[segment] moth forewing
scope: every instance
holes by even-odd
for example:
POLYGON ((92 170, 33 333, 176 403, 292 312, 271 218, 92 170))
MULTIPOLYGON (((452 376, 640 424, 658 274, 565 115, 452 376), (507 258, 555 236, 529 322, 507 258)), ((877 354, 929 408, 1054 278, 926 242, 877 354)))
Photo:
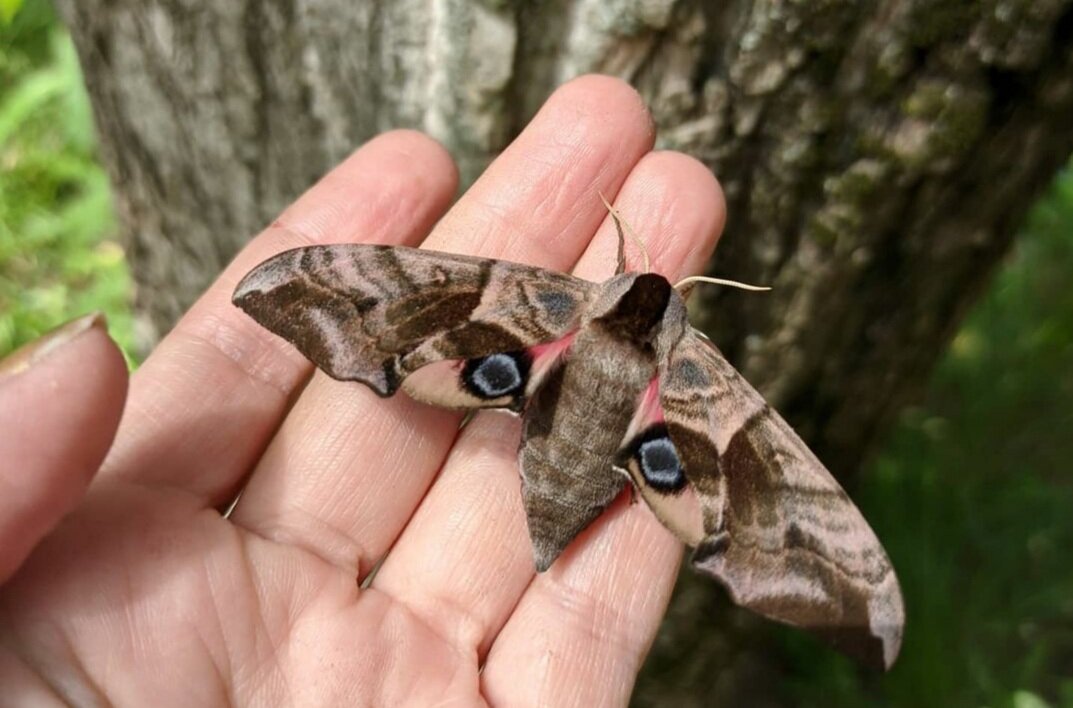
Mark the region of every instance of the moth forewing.
MULTIPOLYGON (((577 328, 596 286, 579 278, 514 263, 409 248, 358 244, 302 247, 278 254, 251 270, 237 286, 232 301, 269 330, 285 338, 333 378, 363 382, 381 395, 391 396, 406 378, 423 367, 446 360, 468 360, 506 352, 517 352, 558 341, 577 328)), ((455 407, 470 400, 459 401, 435 387, 424 396, 414 383, 411 387, 418 397, 455 407)), ((482 399, 481 391, 466 391, 473 398, 482 399)))

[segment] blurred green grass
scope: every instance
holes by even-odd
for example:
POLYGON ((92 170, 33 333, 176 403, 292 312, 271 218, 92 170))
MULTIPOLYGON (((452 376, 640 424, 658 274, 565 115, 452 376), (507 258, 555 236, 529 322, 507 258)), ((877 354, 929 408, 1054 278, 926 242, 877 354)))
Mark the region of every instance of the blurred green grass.
POLYGON ((73 46, 46 2, 28 2, 6 23, 6 12, 0 12, 0 355, 75 316, 97 308, 108 315, 110 333, 128 353, 133 349, 133 329, 130 305, 132 286, 122 249, 114 238, 117 232, 108 179, 97 158, 91 111, 73 46))
MULTIPOLYGON (((1033 210, 1015 250, 961 330, 934 375, 926 401, 905 414, 856 497, 890 552, 902 581, 909 615, 902 657, 892 672, 881 677, 865 673, 796 632, 778 632, 787 679, 782 687, 788 704, 808 706, 981 706, 1019 708, 1073 705, 1073 340, 1073 168, 1067 168, 1033 210)), ((132 351, 131 282, 119 244, 106 176, 97 162, 89 107, 72 47, 45 2, 31 0, 6 24, 4 11, 13 0, 0 2, 0 94, 0 355, 77 314, 98 308, 108 313, 111 332, 128 352, 132 351)))

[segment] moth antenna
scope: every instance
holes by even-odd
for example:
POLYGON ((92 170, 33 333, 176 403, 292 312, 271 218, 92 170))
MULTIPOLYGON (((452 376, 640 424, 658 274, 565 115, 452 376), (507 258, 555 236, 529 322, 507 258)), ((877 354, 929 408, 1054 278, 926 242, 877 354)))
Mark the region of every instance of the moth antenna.
MULTIPOLYGON (((623 274, 626 264, 625 259, 625 239, 621 225, 617 218, 612 217, 617 230, 618 240, 617 263, 616 267, 615 275, 623 274)), ((611 206, 608 201, 600 191, 597 192, 604 205, 613 216, 613 211, 611 206)))
POLYGON ((650 258, 642 240, 637 235, 630 226, 604 196, 601 191, 597 193, 614 221, 618 235, 619 243, 618 261, 616 275, 625 272, 625 256, 624 251, 625 239, 623 233, 623 226, 642 254, 645 274, 651 272, 650 258))
POLYGON ((683 279, 674 285, 674 288, 679 291, 683 299, 687 298, 696 283, 704 283, 728 286, 750 291, 757 292, 769 291, 773 289, 768 286, 759 286, 747 284, 736 281, 705 276, 690 276, 683 279))

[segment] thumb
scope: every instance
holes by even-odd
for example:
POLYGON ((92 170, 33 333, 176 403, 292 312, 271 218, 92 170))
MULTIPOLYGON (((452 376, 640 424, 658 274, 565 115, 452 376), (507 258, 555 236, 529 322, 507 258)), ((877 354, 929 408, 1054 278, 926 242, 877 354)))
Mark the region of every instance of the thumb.
POLYGON ((103 315, 96 313, 79 318, 30 343, 0 361, 0 583, 12 575, 40 540, 79 502, 113 441, 126 397, 128 373, 122 354, 107 334, 103 315))

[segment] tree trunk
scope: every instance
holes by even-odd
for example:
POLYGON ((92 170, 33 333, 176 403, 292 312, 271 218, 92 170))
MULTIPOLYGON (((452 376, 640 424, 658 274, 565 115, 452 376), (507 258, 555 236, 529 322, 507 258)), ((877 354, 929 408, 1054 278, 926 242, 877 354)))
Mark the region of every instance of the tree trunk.
MULTIPOLYGON (((902 404, 916 395, 962 315, 1008 247, 1026 209, 1073 149, 1073 11, 1070 0, 890 0, 855 1, 549 0, 540 3, 481 0, 196 2, 192 0, 59 0, 61 10, 74 34, 93 100, 105 159, 115 182, 143 311, 165 330, 241 244, 322 173, 375 133, 394 126, 421 128, 449 146, 468 183, 521 128, 555 86, 580 72, 605 72, 628 78, 648 100, 660 128, 660 144, 704 159, 724 183, 730 216, 716 271, 731 278, 776 286, 764 297, 706 288, 697 317, 735 363, 795 425, 834 472, 846 480, 902 404)), ((717 671, 727 698, 754 672, 752 659, 737 661, 725 641, 700 641, 685 606, 711 608, 713 593, 691 585, 679 598, 651 663, 679 668, 641 683, 639 704, 707 705, 717 671)))

